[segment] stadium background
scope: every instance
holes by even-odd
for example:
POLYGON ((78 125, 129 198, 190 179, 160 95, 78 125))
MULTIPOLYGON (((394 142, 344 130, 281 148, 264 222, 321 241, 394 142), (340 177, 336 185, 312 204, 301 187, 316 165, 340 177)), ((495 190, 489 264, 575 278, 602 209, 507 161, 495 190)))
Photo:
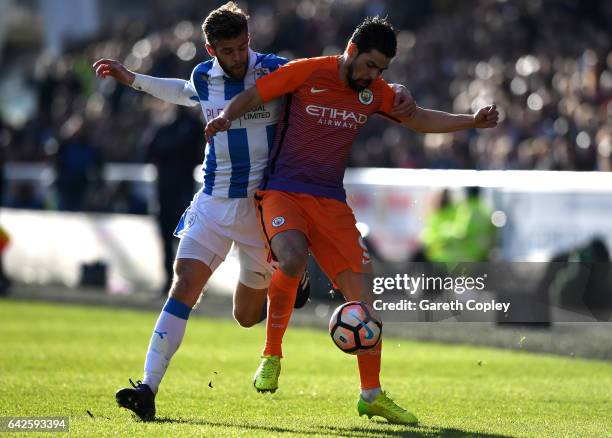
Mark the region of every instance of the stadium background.
MULTIPOLYGON (((350 202, 378 260, 406 268, 405 261, 418 261, 425 227, 443 189, 448 187, 455 202, 461 202, 465 186, 479 185, 497 231, 490 249, 481 259, 466 258, 462 261, 549 261, 561 255, 580 253, 595 238, 610 247, 612 241, 609 169, 612 150, 612 50, 609 34, 612 12, 609 1, 592 2, 531 0, 518 2, 481 0, 457 3, 449 1, 304 1, 243 3, 250 15, 251 47, 261 52, 273 51, 292 59, 340 52, 355 25, 366 15, 389 15, 399 31, 398 54, 385 78, 407 85, 419 105, 454 112, 469 112, 494 101, 502 114, 499 126, 493 130, 421 135, 374 118, 363 131, 353 147, 347 179, 350 202), (586 173, 520 173, 496 174, 497 170, 573 171, 586 173), (416 169, 442 170, 428 174, 416 169)), ((195 64, 206 58, 200 25, 208 10, 221 3, 186 1, 169 2, 27 1, 4 1, 0 3, 3 14, 0 86, 2 189, 3 221, 11 240, 3 263, 15 285, 102 286, 116 294, 142 293, 156 296, 165 293, 164 256, 167 271, 174 242, 170 231, 196 188, 204 144, 198 109, 175 108, 109 80, 96 80, 90 65, 103 56, 119 59, 131 69, 156 76, 187 78, 195 64)), ((237 265, 232 257, 212 282, 212 291, 231 292, 237 265)), ((330 285, 313 264, 314 296, 325 300, 330 285)), ((610 286, 603 287, 604 305, 610 301, 610 286)), ((575 294, 580 301, 586 287, 583 280, 575 294)))
MULTIPOLYGON (((576 252, 598 238, 604 246, 612 244, 609 197, 612 144, 612 50, 608 31, 612 20, 611 3, 537 0, 516 2, 483 0, 466 2, 316 1, 247 2, 253 48, 294 58, 340 52, 353 27, 366 15, 389 15, 399 31, 399 52, 386 76, 388 80, 406 84, 420 106, 455 112, 469 112, 494 101, 501 112, 500 126, 493 130, 421 135, 375 119, 362 131, 352 152, 347 180, 350 201, 373 249, 383 262, 419 261, 423 232, 441 190, 449 186, 456 202, 463 197, 462 189, 469 185, 480 185, 498 231, 495 242, 481 261, 496 259, 546 262, 561 254, 576 252), (580 173, 491 173, 497 170, 575 171, 580 173), (441 173, 420 174, 416 169, 447 170, 441 173), (396 168, 393 172, 368 168, 396 168)), ((3 222, 12 241, 4 261, 16 284, 75 286, 100 283, 116 293, 164 291, 164 269, 156 269, 172 251, 171 230, 195 188, 192 173, 197 177, 204 144, 198 111, 165 104, 110 80, 97 80, 90 66, 92 61, 106 56, 123 61, 129 68, 156 76, 188 78, 194 65, 206 58, 200 26, 206 11, 218 4, 189 1, 166 2, 30 1, 6 1, 1 2, 2 13, 0 90, 2 185, 3 222), (50 235, 70 236, 56 240, 44 237, 50 235), (62 216, 62 211, 85 213, 62 216), (153 237, 159 227, 162 239, 153 237)), ((219 276, 228 291, 235 277, 235 264, 230 263, 219 276)), ((315 274, 315 296, 325 297, 329 283, 315 274)))
MULTIPOLYGON (((500 127, 487 131, 421 135, 375 119, 360 134, 350 157, 349 199, 380 251, 379 259, 389 269, 403 269, 423 245, 421 232, 442 188, 450 188, 453 200, 461 201, 465 186, 483 186, 483 199, 497 214, 498 237, 490 253, 492 259, 548 262, 555 256, 580 259, 596 236, 610 249, 612 242, 612 84, 612 3, 607 1, 549 0, 501 1, 495 0, 394 0, 280 1, 237 2, 250 13, 251 47, 257 51, 277 53, 292 59, 340 52, 356 24, 366 15, 388 15, 399 31, 398 54, 385 78, 408 86, 419 106, 467 113, 495 101, 501 113, 500 127), (485 171, 529 171, 505 176, 485 171)), ((200 26, 204 15, 223 2, 192 1, 0 0, 0 138, 1 200, 0 223, 9 240, 2 253, 2 291, 10 297, 0 302, 7 318, 22 299, 159 311, 164 289, 163 246, 156 222, 162 222, 159 195, 169 187, 162 182, 181 174, 181 181, 195 191, 193 177, 203 156, 204 143, 198 110, 180 110, 108 80, 97 80, 90 66, 99 57, 113 57, 139 72, 158 76, 188 78, 194 65, 206 59, 200 26)), ((612 356, 611 322, 567 323, 575 320, 564 315, 542 330, 524 326, 498 327, 493 319, 483 324, 409 322, 388 325, 389 334, 424 341, 470 344, 610 360, 612 356)), ((236 263, 229 260, 196 313, 203 316, 229 318, 236 263)), ((313 275, 315 300, 293 316, 293 324, 323 327, 334 305, 328 296, 329 284, 320 274, 313 275)), ((579 301, 588 288, 588 279, 579 278, 572 287, 579 301)), ((27 326, 52 307, 22 312, 27 326)), ((612 277, 608 271, 606 284, 598 289, 610 307, 612 277)), ((602 379, 600 389, 609 387, 609 380, 602 379)), ((584 400, 597 392, 589 389, 584 400)))
MULTIPOLYGON (((612 6, 606 1, 449 1, 295 1, 262 1, 247 3, 253 48, 263 52, 275 52, 293 58, 340 52, 355 25, 366 15, 388 14, 399 30, 399 51, 385 78, 408 85, 419 105, 455 112, 475 111, 479 106, 494 100, 502 113, 501 127, 490 132, 438 137, 416 135, 388 125, 372 123, 359 139, 351 157, 351 166, 382 167, 477 169, 611 170, 610 100, 612 95, 612 60, 609 31, 612 20, 612 6)), ((2 142, 5 161, 51 161, 72 116, 80 116, 86 127, 87 142, 103 162, 144 162, 143 133, 155 123, 155 106, 147 97, 108 81, 97 81, 90 70, 91 60, 111 55, 137 71, 159 76, 188 78, 195 63, 206 58, 200 26, 205 13, 218 2, 176 1, 136 1, 128 3, 115 1, 2 1, 2 142)), ((9 204, 18 202, 13 194, 5 202, 9 204)), ((110 207, 90 205, 89 209, 102 210, 110 207)))

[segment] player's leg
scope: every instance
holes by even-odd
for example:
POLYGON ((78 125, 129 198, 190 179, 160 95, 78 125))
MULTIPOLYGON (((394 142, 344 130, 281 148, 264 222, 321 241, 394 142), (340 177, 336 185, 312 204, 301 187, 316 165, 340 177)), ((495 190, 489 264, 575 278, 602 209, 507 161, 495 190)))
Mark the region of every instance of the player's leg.
MULTIPOLYGON (((382 417, 393 423, 412 424, 418 423, 416 416, 398 405, 381 389, 380 379, 382 344, 382 339, 375 348, 357 356, 361 387, 361 393, 357 405, 357 409, 360 416, 365 415, 369 417, 376 416, 382 417)), ((334 282, 341 291, 347 301, 362 301, 371 305, 373 301, 373 294, 370 287, 371 268, 360 272, 355 272, 350 269, 345 270, 336 275, 334 282)))
POLYGON ((266 303, 267 289, 255 289, 247 286, 239 282, 234 293, 233 306, 233 317, 240 326, 244 328, 250 328, 262 321, 265 317, 265 307, 266 303))
POLYGON ((209 222, 199 215, 194 207, 189 207, 179 225, 184 227, 180 231, 181 238, 174 267, 174 276, 168 298, 156 323, 149 345, 145 362, 143 382, 138 381, 134 388, 123 388, 116 393, 116 399, 119 405, 134 411, 142 420, 152 420, 155 415, 155 396, 172 357, 179 347, 184 335, 189 315, 210 276, 224 259, 231 246, 232 240, 212 229, 209 222))
POLYGON ((256 208, 262 230, 272 255, 278 262, 278 268, 273 273, 268 293, 268 314, 266 328, 266 343, 263 356, 277 356, 282 357, 282 339, 291 315, 296 296, 296 292, 306 268, 308 260, 308 253, 307 224, 304 217, 303 208, 296 194, 271 190, 258 192, 256 196, 256 208))
POLYGON ((266 300, 268 289, 274 269, 271 263, 267 262, 267 252, 264 246, 257 246, 246 244, 236 241, 238 249, 238 256, 240 264, 240 272, 239 281, 234 296, 233 314, 236 321, 243 327, 250 327, 262 321, 265 316, 264 307, 266 300))
MULTIPOLYGON (((342 293, 346 301, 361 301, 371 305, 374 299, 371 287, 372 264, 366 249, 361 244, 361 238, 356 231, 351 231, 352 237, 346 239, 343 245, 346 249, 343 257, 334 256, 333 245, 325 245, 326 236, 313 235, 313 251, 319 263, 328 276, 333 279, 333 283, 342 293), (325 246, 331 249, 325 252, 325 246)), ((366 400, 373 401, 381 391, 379 377, 380 373, 382 340, 375 348, 357 357, 360 379, 361 396, 366 400)), ((344 233, 335 233, 339 240, 345 240, 340 236, 344 233)))
MULTIPOLYGON (((257 270, 249 269, 243 260, 240 261, 241 271, 241 275, 234 294, 233 305, 233 316, 240 326, 248 329, 266 319, 268 302, 267 303, 268 289, 273 271, 265 274, 257 270)), ((297 288, 294 308, 302 308, 308 299, 310 285, 307 271, 305 271, 297 288), (297 304, 297 298, 301 301, 300 305, 297 304)))
MULTIPOLYGON (((381 392, 380 377, 382 338, 378 345, 373 349, 363 354, 357 356, 360 379, 361 397, 368 402, 373 401, 381 392)), ((373 301, 373 294, 368 284, 368 280, 371 276, 371 263, 364 267, 364 272, 355 272, 350 269, 345 270, 336 275, 334 282, 342 293, 346 301, 361 301, 371 305, 373 301)))
MULTIPOLYGON (((266 299, 271 278, 276 268, 277 264, 272 261, 270 250, 266 245, 265 236, 260 229, 260 224, 252 198, 238 201, 236 219, 231 227, 232 236, 237 247, 240 266, 240 278, 234 297, 233 315, 236 320, 242 327, 250 327, 260 322, 266 318, 267 310, 267 303, 266 299)), ((305 271, 297 291, 297 296, 294 308, 300 308, 307 302, 309 295, 309 279, 305 271)))
POLYGON ((180 242, 174 267, 174 275, 168 298, 156 323, 150 342, 145 362, 143 383, 147 385, 156 393, 172 357, 178 349, 183 339, 190 313, 212 273, 218 266, 222 260, 219 256, 193 239, 185 236, 180 242))
MULTIPOLYGON (((266 316, 268 286, 277 265, 272 260, 269 249, 266 245, 264 234, 260 231, 260 221, 256 213, 255 205, 251 199, 243 199, 237 202, 236 218, 231 227, 231 234, 237 247, 240 266, 240 278, 234 297, 233 315, 236 320, 242 327, 250 327, 262 321, 266 316)), ((309 294, 309 285, 307 276, 305 272, 300 282, 297 292, 299 299, 299 305, 297 298, 295 308, 302 307, 307 301, 309 294)))
POLYGON ((271 242, 271 248, 278 261, 278 268, 273 274, 268 294, 269 298, 268 307, 267 334, 264 355, 277 355, 282 357, 282 339, 290 319, 296 299, 297 289, 307 266, 308 258, 308 242, 303 232, 298 230, 287 230, 275 235, 271 242))
POLYGON ((238 200, 235 207, 235 219, 231 225, 231 237, 233 237, 237 252, 240 268, 239 280, 234 294, 233 309, 233 315, 236 321, 243 327, 250 327, 265 319, 267 291, 274 268, 261 232, 259 228, 259 221, 255 209, 255 205, 252 198, 238 200))
POLYGON ((271 247, 278 260, 279 265, 272 277, 268 292, 268 308, 266 324, 266 340, 261 362, 254 376, 253 385, 258 392, 275 392, 278 387, 278 381, 281 369, 280 361, 282 357, 282 343, 283 337, 289 323, 296 299, 297 290, 306 267, 308 255, 308 245, 304 234, 296 230, 288 230, 275 235, 272 239, 271 247))
MULTIPOLYGON (((331 200, 321 200, 318 204, 321 209, 316 213, 320 219, 310 235, 312 252, 322 269, 340 290, 347 301, 362 301, 371 305, 373 301, 373 293, 371 289, 372 264, 370 256, 355 225, 355 220, 351 210, 346 204, 331 200), (330 220, 332 216, 336 220, 330 220)), ((416 417, 396 404, 381 390, 379 377, 381 366, 382 339, 376 348, 357 357, 361 387, 361 394, 358 404, 359 415, 380 415, 389 421, 412 424, 417 422, 416 417)))
POLYGON ((269 245, 270 250, 278 262, 278 267, 272 276, 268 292, 268 308, 266 326, 266 341, 261 363, 255 375, 254 386, 259 391, 269 391, 273 392, 277 389, 280 370, 280 359, 282 355, 282 340, 290 319, 296 299, 296 292, 306 268, 308 259, 308 241, 306 235, 306 225, 300 205, 292 194, 275 191, 258 192, 256 197, 258 214, 263 232, 269 245))
MULTIPOLYGON (((205 263, 200 260, 188 258, 177 258, 174 267, 174 275, 168 298, 157 320, 149 344, 145 360, 143 381, 131 382, 133 387, 120 389, 116 394, 116 400, 119 406, 132 410, 144 421, 154 420, 155 414, 155 398, 170 361, 182 342, 190 312, 212 272, 211 267, 205 263)), ((179 246, 177 257, 185 256, 185 248, 193 249, 198 243, 184 236, 179 246)), ((216 267, 212 262, 211 266, 216 267)))

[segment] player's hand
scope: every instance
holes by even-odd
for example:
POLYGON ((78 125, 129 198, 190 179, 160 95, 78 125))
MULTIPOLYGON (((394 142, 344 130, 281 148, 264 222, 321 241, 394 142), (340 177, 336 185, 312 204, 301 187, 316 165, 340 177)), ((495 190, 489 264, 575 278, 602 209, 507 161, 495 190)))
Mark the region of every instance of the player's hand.
POLYGON ((496 105, 489 105, 478 110, 478 112, 473 116, 474 120, 474 127, 482 129, 491 128, 497 126, 499 118, 499 114, 496 108, 496 105))
POLYGON ((226 118, 222 116, 218 116, 208 122, 205 129, 205 135, 208 141, 215 136, 217 132, 227 131, 231 127, 231 122, 226 118))
POLYGON ((394 105, 390 115, 397 118, 404 119, 409 119, 413 117, 416 111, 416 104, 410 92, 404 85, 398 84, 390 84, 395 93, 394 105))
POLYGON ((123 85, 131 86, 133 84, 135 77, 134 73, 127 69, 123 64, 118 61, 110 59, 101 59, 92 64, 97 77, 101 78, 105 78, 109 76, 114 78, 123 85))

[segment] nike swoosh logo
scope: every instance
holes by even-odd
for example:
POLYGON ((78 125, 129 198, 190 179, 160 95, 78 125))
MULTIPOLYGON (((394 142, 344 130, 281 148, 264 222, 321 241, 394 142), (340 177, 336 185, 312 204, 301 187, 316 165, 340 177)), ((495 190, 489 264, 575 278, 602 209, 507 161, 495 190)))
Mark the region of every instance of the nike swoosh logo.
POLYGON ((310 91, 314 94, 324 92, 329 90, 327 89, 318 89, 314 87, 312 87, 310 91))
POLYGON ((358 320, 361 326, 366 330, 366 334, 365 339, 368 340, 372 339, 374 337, 374 333, 371 328, 370 328, 360 319, 358 314, 355 312, 351 311, 350 313, 354 318, 358 320))

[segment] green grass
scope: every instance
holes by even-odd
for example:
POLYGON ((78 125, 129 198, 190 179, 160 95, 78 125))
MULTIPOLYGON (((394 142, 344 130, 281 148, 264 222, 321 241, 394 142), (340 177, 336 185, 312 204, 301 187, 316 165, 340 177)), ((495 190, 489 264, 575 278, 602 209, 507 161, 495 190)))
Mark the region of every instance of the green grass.
POLYGON ((166 375, 157 399, 158 421, 150 424, 136 421, 128 411, 117 408, 114 399, 115 389, 128 384, 128 377, 140 378, 147 345, 157 314, 122 310, 4 301, 0 301, 0 416, 70 416, 70 433, 76 436, 269 436, 273 435, 382 437, 413 436, 488 436, 492 437, 537 436, 545 437, 576 436, 612 436, 612 363, 490 349, 386 339, 384 344, 382 382, 397 402, 413 411, 422 421, 421 427, 401 427, 357 417, 356 407, 358 380, 355 359, 336 350, 325 332, 290 327, 285 338, 283 368, 279 390, 275 395, 255 393, 250 381, 257 366, 264 333, 263 328, 242 329, 230 320, 191 319, 183 344, 166 375))

